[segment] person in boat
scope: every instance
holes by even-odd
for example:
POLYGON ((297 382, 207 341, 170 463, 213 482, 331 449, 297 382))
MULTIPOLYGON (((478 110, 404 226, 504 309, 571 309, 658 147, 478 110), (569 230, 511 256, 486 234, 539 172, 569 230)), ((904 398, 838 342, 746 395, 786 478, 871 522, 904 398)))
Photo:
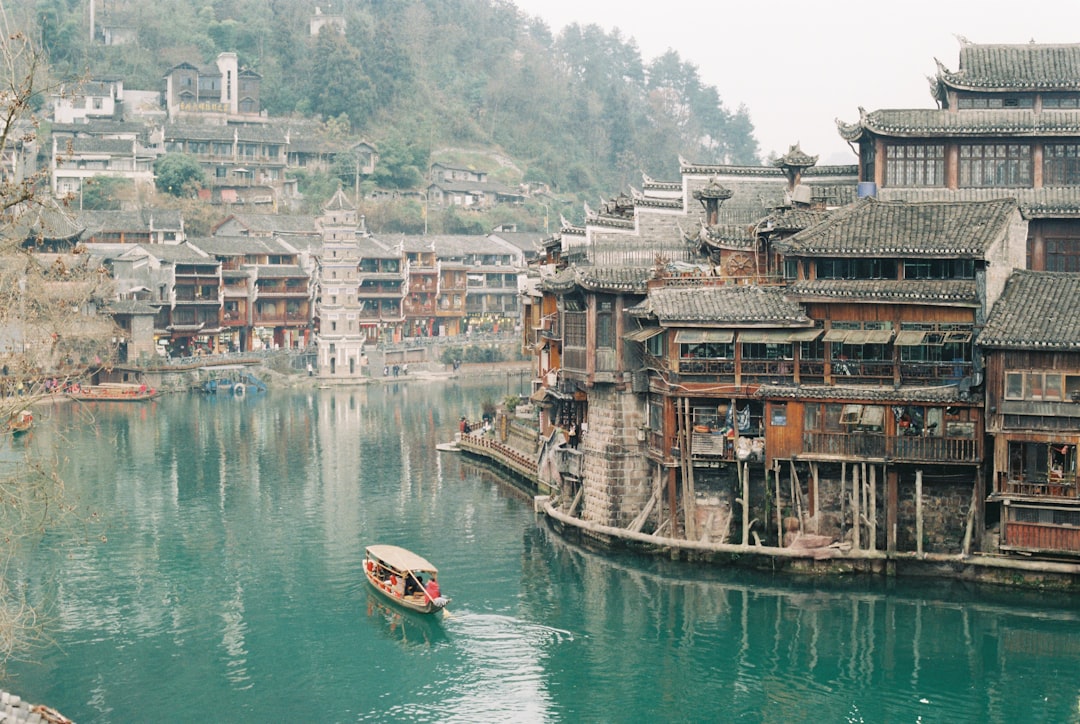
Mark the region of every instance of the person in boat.
POLYGON ((418 581, 417 575, 413 573, 405 573, 404 594, 406 596, 410 596, 421 591, 422 586, 418 581))
POLYGON ((431 601, 435 601, 436 599, 440 598, 441 594, 440 588, 437 579, 431 578, 424 589, 428 597, 431 601))

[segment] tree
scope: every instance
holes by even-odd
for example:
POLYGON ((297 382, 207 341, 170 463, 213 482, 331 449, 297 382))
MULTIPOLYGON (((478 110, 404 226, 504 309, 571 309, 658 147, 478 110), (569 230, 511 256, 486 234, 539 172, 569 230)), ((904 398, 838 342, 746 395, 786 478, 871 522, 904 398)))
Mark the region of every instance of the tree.
MULTIPOLYGON (((41 252, 49 237, 62 235, 64 210, 48 196, 43 173, 22 177, 16 169, 6 168, 0 178, 0 427, 26 410, 48 394, 43 381, 87 372, 87 365, 79 362, 85 356, 90 366, 109 364, 109 342, 117 330, 109 318, 90 312, 111 297, 111 285, 88 254, 41 252)), ((74 519, 74 511, 64 500, 62 483, 56 470, 59 453, 27 445, 19 456, 15 447, 0 460, 0 537, 5 557, 15 558, 21 545, 74 519)), ((16 158, 36 141, 37 122, 32 112, 39 94, 48 91, 42 51, 23 33, 8 30, 6 14, 0 6, 0 21, 6 29, 0 48, 0 159, 16 158)), ((0 669, 13 657, 27 653, 45 636, 40 613, 16 578, 18 567, 6 559, 0 562, 0 669)))
POLYGON ((80 193, 79 204, 82 209, 91 210, 117 210, 121 208, 123 199, 131 197, 133 190, 133 182, 129 179, 106 176, 95 176, 84 180, 80 193))
POLYGON ((206 184, 205 174, 197 159, 193 155, 178 153, 169 153, 156 159, 154 166, 156 188, 160 191, 177 197, 192 196, 196 194, 197 190, 206 184))

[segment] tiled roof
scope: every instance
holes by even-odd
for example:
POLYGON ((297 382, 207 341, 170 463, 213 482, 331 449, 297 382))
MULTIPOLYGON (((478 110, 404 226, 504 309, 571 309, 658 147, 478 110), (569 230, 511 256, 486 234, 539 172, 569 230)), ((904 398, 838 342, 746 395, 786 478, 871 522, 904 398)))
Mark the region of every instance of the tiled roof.
POLYGON ((262 264, 257 267, 258 271, 257 273, 259 278, 308 278, 309 274, 302 268, 296 265, 276 265, 262 264))
POLYGON ((231 142, 235 139, 242 141, 287 144, 288 135, 286 131, 275 126, 250 124, 236 125, 165 124, 164 129, 164 139, 168 141, 191 140, 213 140, 225 142, 231 142))
POLYGON ((214 236, 210 237, 197 237, 187 239, 190 244, 212 255, 229 256, 236 256, 250 254, 292 254, 291 250, 287 249, 277 238, 269 237, 232 236, 214 236))
POLYGON ((144 301, 138 300, 111 300, 104 306, 109 313, 116 314, 147 315, 153 315, 157 312, 157 308, 144 301))
POLYGON ((799 231, 810 227, 822 221, 830 215, 831 211, 822 210, 799 207, 800 208, 787 208, 779 209, 771 213, 759 222, 756 227, 756 232, 781 231, 799 231))
POLYGON ((793 282, 787 289, 787 293, 791 298, 806 302, 819 300, 844 299, 861 302, 880 302, 903 303, 909 301, 915 303, 931 302, 967 305, 979 303, 979 297, 974 280, 813 280, 793 282))
POLYGON ((84 210, 77 213, 77 222, 85 227, 84 238, 91 235, 106 232, 143 232, 154 230, 180 231, 184 226, 180 210, 149 207, 133 211, 115 210, 84 210))
POLYGON ((315 216, 309 215, 281 214, 260 214, 235 213, 215 226, 215 231, 231 220, 243 228, 256 232, 286 234, 306 234, 315 235, 319 234, 319 226, 315 216))
POLYGON ((984 328, 977 340, 982 347, 1015 348, 1037 350, 1080 350, 1080 274, 1072 273, 1017 270, 1012 273, 1001 296, 994 305, 984 328))
MULTIPOLYGON (((436 234, 418 236, 408 235, 389 238, 385 243, 392 245, 401 244, 405 251, 427 251, 433 249, 439 259, 459 259, 468 256, 486 255, 509 256, 516 261, 523 256, 522 250, 517 246, 494 235, 436 234)), ((507 267, 507 273, 514 271, 512 267, 507 267)))
POLYGON ((57 143, 58 162, 62 164, 64 155, 69 151, 74 154, 96 154, 129 155, 135 153, 135 145, 133 139, 117 139, 93 137, 74 137, 65 142, 61 139, 57 143))
POLYGON ((865 198, 857 203, 838 210, 823 222, 798 233, 784 242, 789 254, 800 256, 864 256, 981 258, 988 247, 1006 232, 1011 213, 1016 210, 1016 200, 1002 199, 984 202, 956 202, 944 201, 913 203, 879 201, 873 198, 865 198))
POLYGON ((867 131, 879 136, 907 138, 950 137, 1038 136, 1067 137, 1080 135, 1080 110, 1072 109, 1035 111, 1030 109, 963 110, 958 112, 932 109, 889 109, 866 112, 861 110, 860 119, 852 124, 837 121, 840 134, 847 141, 858 141, 867 131))
POLYGON ((591 291, 627 292, 645 294, 647 281, 651 278, 653 272, 652 268, 616 267, 585 267, 571 266, 545 279, 541 284, 543 290, 555 292, 566 292, 578 287, 591 291))
MULTIPOLYGON (((1007 189, 1009 196, 1017 200, 1022 217, 1026 219, 1045 218, 1056 218, 1080 216, 1080 187, 1047 187, 1036 189, 1007 189)), ((953 201, 985 201, 999 199, 1006 190, 998 188, 963 189, 927 188, 900 188, 882 187, 877 190, 877 198, 882 201, 902 201, 915 202, 948 200, 953 201)))
POLYGON ((1080 45, 1074 44, 1046 45, 1030 43, 1013 45, 964 43, 960 49, 960 68, 955 73, 939 66, 939 81, 954 88, 986 90, 1074 90, 1080 88, 1080 45))
POLYGON ((707 246, 726 249, 749 249, 756 248, 757 238, 751 227, 743 224, 720 224, 712 226, 707 226, 703 224, 695 238, 707 246))
POLYGON ((798 304, 786 298, 781 287, 726 285, 722 286, 689 288, 680 287, 652 289, 645 300, 628 311, 635 316, 653 316, 662 324, 669 325, 677 323, 748 324, 760 325, 768 323, 774 326, 807 325, 811 322, 798 304))
POLYGON ((179 244, 139 244, 138 248, 159 260, 176 263, 193 263, 211 265, 219 265, 218 261, 201 250, 187 243, 179 244))
POLYGON ((777 399, 826 400, 849 400, 855 402, 899 402, 952 403, 964 401, 956 384, 927 387, 894 387, 842 385, 831 386, 813 385, 762 385, 755 395, 760 398, 777 399))

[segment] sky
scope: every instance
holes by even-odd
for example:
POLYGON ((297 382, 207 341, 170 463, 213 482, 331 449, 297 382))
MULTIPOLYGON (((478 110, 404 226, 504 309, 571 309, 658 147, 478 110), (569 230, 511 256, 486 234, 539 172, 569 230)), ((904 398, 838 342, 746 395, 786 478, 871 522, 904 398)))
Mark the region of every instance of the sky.
POLYGON ((935 108, 927 77, 937 76, 936 58, 951 72, 959 68, 959 35, 975 43, 1080 43, 1080 2, 1073 0, 906 0, 902 2, 839 2, 832 0, 664 0, 660 2, 625 0, 512 0, 525 14, 543 19, 556 35, 569 23, 595 24, 609 32, 617 28, 625 40, 634 39, 646 63, 673 48, 684 61, 695 65, 703 82, 715 86, 728 111, 747 106, 763 158, 783 154, 796 142, 807 154, 819 156, 819 165, 856 163, 854 151, 837 134, 836 121, 857 122, 860 106, 868 111, 889 108, 935 108))

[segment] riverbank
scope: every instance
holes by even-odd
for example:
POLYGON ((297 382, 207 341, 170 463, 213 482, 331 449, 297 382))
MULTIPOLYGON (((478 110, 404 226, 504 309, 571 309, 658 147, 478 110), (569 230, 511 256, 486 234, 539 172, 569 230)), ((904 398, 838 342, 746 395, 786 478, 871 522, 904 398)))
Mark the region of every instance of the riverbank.
MULTIPOLYGON (((551 490, 540 481, 538 461, 512 446, 485 435, 465 435, 457 442, 463 454, 490 464, 515 480, 534 495, 534 511, 541 516, 562 536, 595 547, 618 549, 689 562, 732 566, 811 576, 838 576, 860 574, 893 577, 927 577, 1080 594, 1080 564, 1066 561, 974 553, 970 554, 924 553, 871 550, 853 550, 848 546, 811 540, 802 544, 798 539, 783 547, 757 543, 739 544, 704 540, 697 541, 603 525, 579 517, 558 507, 558 490, 551 490)), ((571 512, 577 508, 575 500, 566 506, 571 512)))

